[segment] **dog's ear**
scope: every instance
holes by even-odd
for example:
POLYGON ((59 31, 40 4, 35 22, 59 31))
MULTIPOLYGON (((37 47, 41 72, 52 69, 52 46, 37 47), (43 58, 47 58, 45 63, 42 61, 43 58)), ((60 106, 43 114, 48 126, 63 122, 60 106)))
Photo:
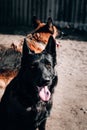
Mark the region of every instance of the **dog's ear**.
POLYGON ((28 48, 26 39, 24 38, 23 49, 22 53, 23 51, 23 56, 26 55, 27 56, 29 52, 29 48, 28 48))
POLYGON ((50 36, 50 38, 49 39, 46 47, 45 50, 47 53, 51 54, 51 55, 53 58, 54 66, 56 63, 56 42, 53 37, 54 36, 50 36))
POLYGON ((28 55, 33 53, 32 52, 28 46, 26 38, 24 38, 23 49, 22 53, 23 51, 23 56, 30 56, 28 55))
POLYGON ((32 54, 32 53, 27 44, 26 38, 24 38, 23 48, 22 55, 21 65, 23 66, 27 61, 28 58, 29 60, 29 55, 32 54))
POLYGON ((47 20, 47 23, 49 26, 53 24, 52 18, 50 16, 47 20))
POLYGON ((50 55, 56 54, 56 42, 53 37, 54 36, 50 36, 46 47, 45 50, 46 52, 52 54, 50 55))
POLYGON ((53 35, 54 31, 53 26, 53 22, 51 17, 49 17, 47 21, 47 24, 46 24, 51 34, 52 33, 53 35))
POLYGON ((37 28, 39 23, 41 23, 41 21, 35 16, 33 16, 32 21, 33 27, 36 28, 37 28))

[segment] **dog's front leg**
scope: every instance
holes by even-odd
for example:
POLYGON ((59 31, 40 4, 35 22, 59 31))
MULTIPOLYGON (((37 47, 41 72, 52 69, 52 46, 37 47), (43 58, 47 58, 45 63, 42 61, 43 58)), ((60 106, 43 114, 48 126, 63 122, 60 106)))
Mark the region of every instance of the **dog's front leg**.
POLYGON ((40 130, 45 130, 46 122, 46 120, 45 120, 40 124, 39 129, 40 130))

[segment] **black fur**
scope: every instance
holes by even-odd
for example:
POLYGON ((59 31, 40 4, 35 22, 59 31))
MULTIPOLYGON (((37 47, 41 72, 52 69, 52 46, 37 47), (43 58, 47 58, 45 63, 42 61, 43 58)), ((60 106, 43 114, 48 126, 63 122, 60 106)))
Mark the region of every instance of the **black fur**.
POLYGON ((52 97, 54 90, 54 88, 57 82, 57 75, 55 74, 56 54, 56 45, 55 41, 52 36, 51 36, 45 49, 42 53, 36 54, 29 49, 26 42, 26 38, 24 41, 23 52, 23 54, 21 62, 21 68, 18 74, 10 83, 7 87, 3 96, 1 100, 0 107, 0 130, 36 130, 37 127, 40 130, 45 130, 45 126, 47 117, 50 115, 50 111, 52 106, 52 97), (51 93, 51 97, 50 97, 49 101, 44 101, 40 99, 38 92, 37 86, 39 86, 39 87, 43 86, 46 85, 48 86, 51 93))

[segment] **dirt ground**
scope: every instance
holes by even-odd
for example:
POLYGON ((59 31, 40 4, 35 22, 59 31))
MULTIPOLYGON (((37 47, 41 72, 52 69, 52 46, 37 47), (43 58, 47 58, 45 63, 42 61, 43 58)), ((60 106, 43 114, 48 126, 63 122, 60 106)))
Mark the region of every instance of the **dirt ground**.
MULTIPOLYGON (((58 47, 57 50, 57 60, 58 62, 56 67, 59 78, 58 84, 56 87, 53 100, 54 100, 53 106, 52 110, 51 115, 48 119, 47 124, 47 130, 87 130, 87 41, 83 39, 81 40, 80 34, 75 37, 73 36, 67 37, 64 39, 57 39, 57 41, 60 45, 59 49, 58 47)), ((16 45, 18 43, 23 39, 24 35, 17 34, 13 35, 9 34, 0 34, 0 44, 5 45, 3 46, 9 47, 13 41, 16 45)), ((0 89, 0 98, 2 94, 3 93, 3 89, 0 89)))

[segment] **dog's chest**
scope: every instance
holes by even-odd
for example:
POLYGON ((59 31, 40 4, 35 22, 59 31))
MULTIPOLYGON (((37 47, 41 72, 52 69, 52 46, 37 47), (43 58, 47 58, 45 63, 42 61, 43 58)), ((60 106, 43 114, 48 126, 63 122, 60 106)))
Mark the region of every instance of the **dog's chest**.
POLYGON ((51 102, 46 103, 42 101, 38 102, 37 104, 27 107, 26 110, 28 112, 32 111, 36 112, 36 116, 37 114, 46 113, 47 114, 49 110, 49 106, 51 105, 51 102))
POLYGON ((36 127, 50 115, 51 103, 50 102, 46 103, 41 101, 42 102, 38 102, 35 106, 29 107, 27 107, 26 111, 28 112, 32 112, 33 110, 34 119, 34 123, 36 127))

